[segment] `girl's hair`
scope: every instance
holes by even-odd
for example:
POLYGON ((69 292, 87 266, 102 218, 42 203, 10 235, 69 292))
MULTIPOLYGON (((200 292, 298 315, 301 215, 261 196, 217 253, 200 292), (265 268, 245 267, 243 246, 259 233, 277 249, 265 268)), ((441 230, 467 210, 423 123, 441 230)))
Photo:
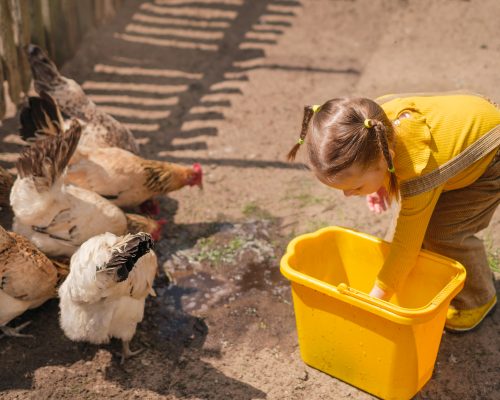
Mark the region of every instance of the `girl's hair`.
POLYGON ((393 161, 389 149, 394 145, 395 137, 394 129, 384 110, 375 102, 365 98, 337 98, 328 101, 314 111, 312 106, 305 106, 303 121, 299 141, 288 153, 288 160, 293 161, 301 145, 307 137, 307 144, 310 166, 321 180, 328 182, 330 177, 343 170, 355 164, 365 169, 377 162, 382 154, 391 172, 390 179, 389 194, 391 198, 398 197, 398 185, 394 169, 393 161))

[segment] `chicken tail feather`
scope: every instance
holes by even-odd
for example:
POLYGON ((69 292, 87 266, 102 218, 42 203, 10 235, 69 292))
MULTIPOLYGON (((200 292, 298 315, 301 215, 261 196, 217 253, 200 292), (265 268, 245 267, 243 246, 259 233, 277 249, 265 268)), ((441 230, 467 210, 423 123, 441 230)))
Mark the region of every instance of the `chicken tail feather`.
POLYGON ((36 189, 40 192, 50 189, 56 180, 61 176, 75 151, 81 135, 81 126, 75 119, 68 130, 59 136, 48 137, 47 139, 37 141, 32 147, 26 148, 22 151, 16 165, 20 178, 32 177, 35 183, 36 189))
POLYGON ((29 97, 28 104, 24 105, 20 114, 20 121, 21 125, 19 133, 23 140, 30 142, 41 138, 44 139, 48 137, 61 135, 64 131, 64 121, 61 112, 54 99, 46 92, 42 91, 39 97, 29 97))
POLYGON ((153 240, 149 234, 142 232, 137 234, 131 235, 129 234, 125 236, 117 243, 113 247, 111 258, 104 266, 99 269, 102 271, 108 271, 112 269, 116 270, 117 281, 121 282, 127 279, 129 274, 134 267, 138 259, 149 252, 153 246, 153 240))

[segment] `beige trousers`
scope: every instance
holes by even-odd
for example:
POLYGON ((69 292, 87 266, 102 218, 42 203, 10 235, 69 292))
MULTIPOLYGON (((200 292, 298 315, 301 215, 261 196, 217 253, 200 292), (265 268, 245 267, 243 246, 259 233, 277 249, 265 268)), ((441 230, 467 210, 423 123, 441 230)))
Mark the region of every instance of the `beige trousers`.
MULTIPOLYGON (((465 188, 442 193, 433 212, 427 229, 422 248, 438 253, 458 261, 466 268, 467 274, 463 290, 452 300, 452 305, 458 309, 469 309, 478 307, 487 303, 496 293, 493 274, 488 264, 486 251, 482 240, 478 238, 475 234, 487 227, 500 201, 500 150, 481 177, 465 188)), ((387 236, 390 241, 394 233, 396 215, 387 236)))

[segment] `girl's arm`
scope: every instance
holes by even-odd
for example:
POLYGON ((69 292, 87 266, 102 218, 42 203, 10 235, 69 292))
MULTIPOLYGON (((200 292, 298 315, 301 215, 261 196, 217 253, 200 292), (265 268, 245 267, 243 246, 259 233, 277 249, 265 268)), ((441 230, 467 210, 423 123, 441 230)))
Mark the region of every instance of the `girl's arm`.
POLYGON ((379 298, 385 299, 399 289, 416 262, 426 231, 431 216, 438 199, 442 191, 442 186, 420 195, 401 200, 401 209, 398 218, 394 236, 389 253, 378 275, 375 285, 372 290, 372 295, 379 298))
POLYGON ((369 295, 383 300, 389 301, 392 296, 393 292, 389 290, 385 290, 381 288, 375 283, 369 295))

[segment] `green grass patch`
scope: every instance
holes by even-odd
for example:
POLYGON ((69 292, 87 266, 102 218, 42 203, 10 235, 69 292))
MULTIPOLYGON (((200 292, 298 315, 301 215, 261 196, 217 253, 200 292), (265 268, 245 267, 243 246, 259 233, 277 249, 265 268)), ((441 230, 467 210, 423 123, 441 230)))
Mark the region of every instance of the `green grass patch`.
POLYGON ((491 270, 495 272, 500 273, 500 248, 495 248, 497 249, 489 249, 487 252, 487 256, 488 264, 491 270))
POLYGON ((218 244, 211 238, 203 238, 198 241, 199 252, 194 259, 199 262, 205 261, 216 264, 219 263, 229 263, 234 261, 237 253, 243 246, 245 242, 243 238, 236 237, 226 244, 218 244))
POLYGON ((268 211, 262 208, 257 204, 253 202, 252 202, 245 205, 242 211, 243 215, 248 218, 252 218, 269 220, 273 219, 273 218, 272 214, 268 211))
POLYGON ((327 201, 323 198, 311 195, 310 193, 288 193, 283 199, 285 200, 297 202, 299 208, 302 208, 314 205, 323 204, 327 201))
POLYGON ((491 270, 495 272, 500 273, 500 248, 496 247, 494 247, 493 240, 491 236, 491 234, 490 234, 486 236, 485 241, 485 245, 487 256, 487 258, 488 264, 491 270))

